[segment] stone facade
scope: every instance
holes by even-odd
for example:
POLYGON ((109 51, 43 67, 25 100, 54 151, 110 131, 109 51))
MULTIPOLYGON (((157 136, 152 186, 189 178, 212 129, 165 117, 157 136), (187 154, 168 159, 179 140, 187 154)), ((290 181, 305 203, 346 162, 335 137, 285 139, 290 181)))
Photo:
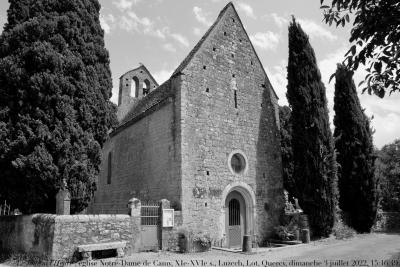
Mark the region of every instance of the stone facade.
MULTIPOLYGON (((195 231, 206 231, 215 242, 229 247, 228 227, 230 200, 233 192, 241 196, 240 213, 241 235, 248 234, 260 241, 268 237, 283 211, 283 190, 277 97, 249 38, 233 5, 229 3, 221 12, 217 20, 176 70, 168 81, 145 96, 139 97, 126 113, 119 126, 111 135, 103 150, 103 158, 97 191, 89 212, 98 213, 116 213, 124 211, 126 200, 135 197, 141 200, 169 199, 174 209, 181 211, 182 227, 195 231)), ((120 88, 121 103, 125 102, 122 84, 120 88)))

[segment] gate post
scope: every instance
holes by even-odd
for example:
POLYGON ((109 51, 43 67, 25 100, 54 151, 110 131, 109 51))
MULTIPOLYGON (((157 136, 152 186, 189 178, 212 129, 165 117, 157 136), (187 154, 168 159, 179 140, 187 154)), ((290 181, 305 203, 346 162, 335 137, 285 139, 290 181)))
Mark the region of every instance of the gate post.
POLYGON ((138 217, 140 219, 141 204, 140 200, 136 198, 133 198, 128 201, 129 216, 130 215, 132 217, 138 217))
POLYGON ((159 227, 160 225, 159 232, 159 240, 160 248, 161 250, 165 250, 168 248, 168 244, 169 228, 163 228, 162 221, 163 223, 163 217, 162 219, 163 213, 163 209, 169 209, 170 207, 170 201, 166 199, 162 199, 161 201, 160 199, 160 220, 159 227))
POLYGON ((56 195, 56 214, 59 215, 70 215, 70 200, 71 202, 70 194, 68 190, 69 189, 60 189, 56 195))
POLYGON ((132 243, 132 252, 138 252, 140 247, 141 241, 141 202, 138 198, 133 198, 128 201, 129 216, 130 214, 131 218, 131 230, 133 238, 132 243))

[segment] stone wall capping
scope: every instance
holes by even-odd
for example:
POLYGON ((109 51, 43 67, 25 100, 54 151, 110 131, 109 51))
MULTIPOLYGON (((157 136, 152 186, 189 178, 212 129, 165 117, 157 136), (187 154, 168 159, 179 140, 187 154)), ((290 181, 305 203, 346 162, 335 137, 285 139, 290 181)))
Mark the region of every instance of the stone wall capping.
POLYGON ((129 215, 121 214, 117 214, 116 216, 115 214, 115 218, 118 220, 127 220, 125 219, 129 218, 131 217, 129 215))
POLYGON ((52 214, 47 214, 37 213, 39 214, 35 214, 31 215, 33 221, 34 220, 43 220, 54 221, 57 216, 58 215, 52 214))
POLYGON ((59 215, 55 217, 55 222, 71 222, 77 220, 77 219, 76 215, 59 215))

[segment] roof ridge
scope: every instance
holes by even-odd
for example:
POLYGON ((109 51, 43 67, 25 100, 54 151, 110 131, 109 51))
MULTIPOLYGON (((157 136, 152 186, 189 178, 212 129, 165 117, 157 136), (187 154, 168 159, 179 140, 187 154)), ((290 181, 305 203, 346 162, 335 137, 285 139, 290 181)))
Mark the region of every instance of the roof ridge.
POLYGON ((202 37, 197 43, 194 47, 175 70, 171 76, 171 77, 176 75, 180 73, 188 64, 190 61, 199 50, 201 46, 208 37, 209 36, 211 32, 220 21, 224 14, 230 5, 235 11, 235 8, 232 2, 228 2, 225 6, 220 12, 217 18, 202 37))
POLYGON ((184 68, 188 65, 195 55, 200 49, 200 48, 209 36, 212 31, 220 21, 228 8, 232 7, 238 18, 242 28, 244 31, 247 37, 250 41, 250 44, 255 54, 268 81, 276 98, 280 99, 279 98, 275 90, 269 80, 269 78, 263 65, 246 30, 236 9, 233 3, 230 0, 220 12, 217 18, 213 24, 211 25, 207 31, 198 42, 181 63, 176 69, 171 76, 172 77, 182 72, 184 68))

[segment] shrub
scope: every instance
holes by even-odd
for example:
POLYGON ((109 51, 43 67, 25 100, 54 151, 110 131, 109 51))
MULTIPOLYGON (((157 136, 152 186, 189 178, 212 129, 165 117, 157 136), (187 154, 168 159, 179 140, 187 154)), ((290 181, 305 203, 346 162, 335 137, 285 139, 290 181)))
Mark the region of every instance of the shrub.
POLYGON ((196 242, 201 245, 202 248, 208 250, 211 246, 211 239, 209 235, 202 232, 199 232, 193 236, 193 242, 196 242))
POLYGON ((295 239, 295 235, 293 230, 289 229, 291 227, 285 226, 279 226, 274 228, 274 232, 275 238, 279 239, 280 240, 285 240, 285 241, 289 240, 293 240, 295 239))
POLYGON ((341 239, 346 239, 354 237, 356 235, 356 231, 352 228, 346 225, 341 218, 338 218, 333 229, 333 233, 336 239, 343 240, 341 239))

